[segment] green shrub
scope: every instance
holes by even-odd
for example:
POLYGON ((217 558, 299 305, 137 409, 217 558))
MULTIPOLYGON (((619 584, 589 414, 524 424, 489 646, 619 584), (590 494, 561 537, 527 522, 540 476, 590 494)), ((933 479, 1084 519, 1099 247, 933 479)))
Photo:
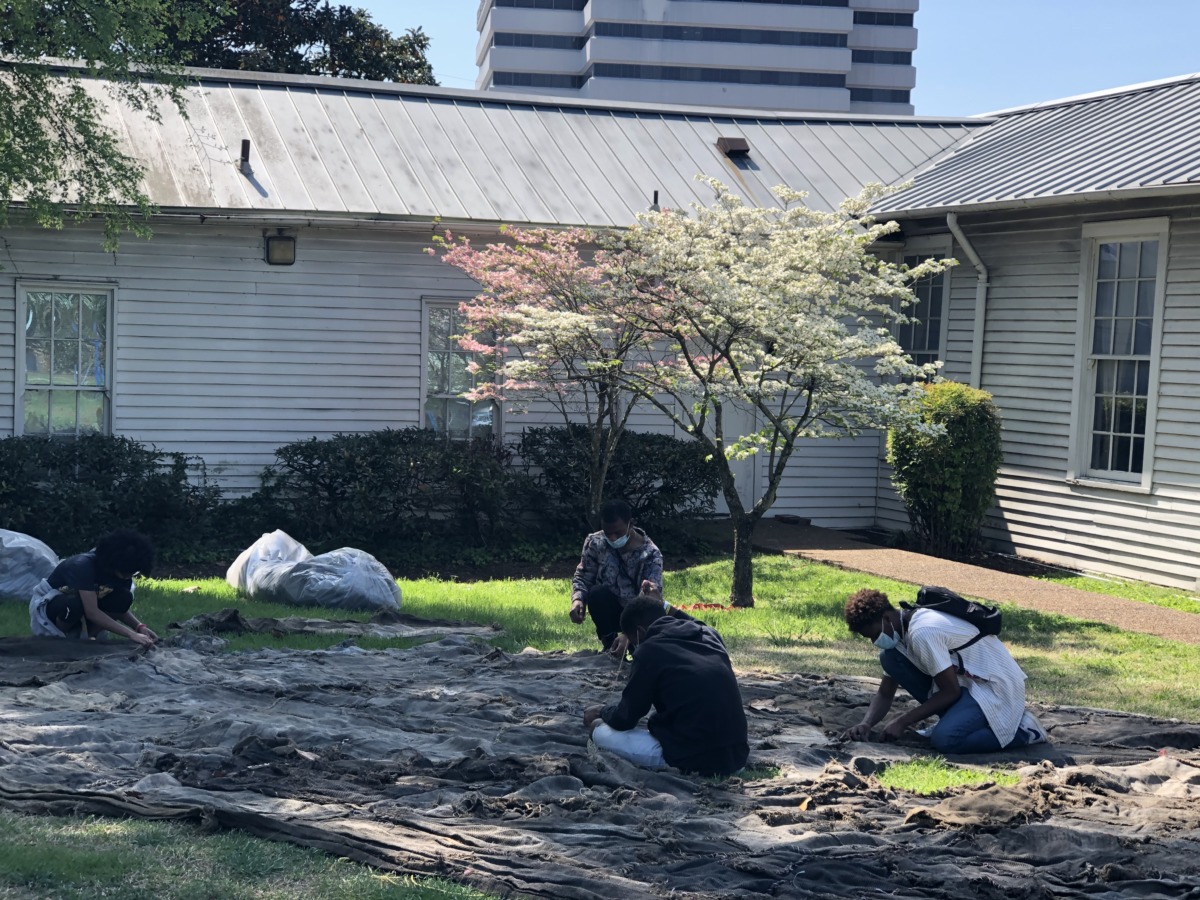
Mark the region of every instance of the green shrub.
POLYGON ((964 556, 977 550, 983 521, 995 498, 995 484, 1002 458, 1001 424, 990 394, 949 381, 927 385, 922 402, 924 423, 943 427, 932 433, 911 429, 893 429, 888 440, 888 460, 893 468, 893 482, 908 511, 916 542, 922 550, 941 556, 964 556))
POLYGON ((208 482, 202 460, 176 453, 165 453, 127 438, 94 434, 76 438, 28 436, 0 439, 0 527, 30 534, 43 540, 62 557, 90 549, 97 538, 118 527, 129 527, 149 534, 163 557, 183 553, 205 540, 221 492, 208 482))
MULTIPOLYGON (((712 513, 720 484, 718 471, 697 441, 660 434, 626 431, 622 436, 605 478, 604 499, 624 498, 631 504, 636 521, 650 529, 668 528, 675 523, 712 513)), ((586 426, 538 427, 525 429, 516 448, 526 470, 540 487, 541 513, 550 520, 581 529, 588 527, 589 471, 590 439, 586 426)))
POLYGON ((276 449, 277 463, 263 474, 264 487, 253 500, 260 509, 269 510, 280 527, 315 551, 350 544, 382 557, 414 543, 452 535, 462 545, 481 547, 492 545, 520 520, 522 479, 511 466, 512 454, 508 447, 490 440, 451 441, 431 430, 408 428, 298 441, 276 449))

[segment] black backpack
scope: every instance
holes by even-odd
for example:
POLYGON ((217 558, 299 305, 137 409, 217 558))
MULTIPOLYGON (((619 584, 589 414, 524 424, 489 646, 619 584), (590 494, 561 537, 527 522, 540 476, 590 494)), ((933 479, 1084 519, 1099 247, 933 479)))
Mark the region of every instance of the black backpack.
POLYGON ((924 586, 919 589, 915 605, 901 601, 899 605, 905 610, 930 609, 965 620, 977 628, 979 633, 962 645, 949 651, 955 654, 987 636, 1000 634, 1002 624, 1002 614, 998 608, 968 600, 950 589, 938 586, 924 586))

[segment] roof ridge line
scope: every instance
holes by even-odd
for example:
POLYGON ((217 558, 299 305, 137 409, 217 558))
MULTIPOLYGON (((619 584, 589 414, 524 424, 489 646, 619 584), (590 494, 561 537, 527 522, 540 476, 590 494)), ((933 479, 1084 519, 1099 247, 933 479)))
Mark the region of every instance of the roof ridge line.
POLYGON ((1036 111, 1081 104, 1129 94, 1148 92, 1175 85, 1180 85, 1200 81, 1200 73, 1192 73, 1096 91, 1053 100, 1016 106, 981 114, 980 118, 1001 118, 1036 111))

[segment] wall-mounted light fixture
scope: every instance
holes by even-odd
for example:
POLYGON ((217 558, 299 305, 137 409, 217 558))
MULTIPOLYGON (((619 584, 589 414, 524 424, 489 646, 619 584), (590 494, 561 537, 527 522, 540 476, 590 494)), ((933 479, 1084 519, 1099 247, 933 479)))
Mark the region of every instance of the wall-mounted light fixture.
POLYGON ((291 265, 295 263, 296 257, 296 240, 294 236, 283 235, 281 228, 277 234, 264 234, 264 247, 265 261, 271 265, 291 265))

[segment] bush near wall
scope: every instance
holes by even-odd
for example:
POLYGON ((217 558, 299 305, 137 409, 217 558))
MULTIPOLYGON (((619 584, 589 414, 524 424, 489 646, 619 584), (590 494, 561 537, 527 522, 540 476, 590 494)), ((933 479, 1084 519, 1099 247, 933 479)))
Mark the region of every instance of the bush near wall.
POLYGON ((131 439, 97 434, 73 438, 25 436, 0 439, 0 527, 37 536, 63 557, 91 549, 98 537, 122 526, 151 534, 161 555, 184 557, 210 538, 220 494, 218 487, 207 483, 202 460, 147 447, 131 439))
MULTIPOLYGON (((605 499, 623 498, 631 504, 636 522, 655 533, 674 530, 680 522, 712 515, 720 486, 719 473, 696 440, 682 440, 668 435, 628 431, 623 434, 606 475, 603 494, 605 499)), ((538 427, 525 429, 517 445, 517 454, 526 470, 541 488, 539 513, 568 528, 587 529, 588 518, 590 434, 585 426, 561 427, 538 427)))
MULTIPOLYGON (((0 527, 35 535, 64 556, 90 549, 100 536, 117 527, 134 528, 152 536, 163 564, 227 563, 263 533, 281 528, 317 553, 349 545, 368 551, 393 569, 414 573, 503 561, 540 563, 571 556, 587 530, 587 465, 580 474, 578 434, 563 428, 545 428, 520 445, 531 457, 518 460, 517 447, 488 440, 456 442, 428 430, 410 428, 303 440, 276 449, 276 463, 263 472, 262 487, 252 495, 221 501, 219 488, 208 483, 201 460, 157 450, 124 437, 90 435, 74 438, 17 437, 0 440, 0 527)), ((686 520, 711 511, 718 481, 694 443, 664 436, 629 433, 610 474, 608 496, 626 496, 634 506, 636 517, 673 549, 686 551, 686 520)))
POLYGON ((888 460, 893 468, 893 484, 907 507, 917 549, 944 557, 961 557, 975 552, 980 544, 982 524, 995 499, 995 485, 1002 459, 1001 423, 990 394, 953 382, 946 381, 927 385, 922 401, 922 419, 926 424, 942 426, 935 434, 911 429, 893 429, 888 436, 888 460))

